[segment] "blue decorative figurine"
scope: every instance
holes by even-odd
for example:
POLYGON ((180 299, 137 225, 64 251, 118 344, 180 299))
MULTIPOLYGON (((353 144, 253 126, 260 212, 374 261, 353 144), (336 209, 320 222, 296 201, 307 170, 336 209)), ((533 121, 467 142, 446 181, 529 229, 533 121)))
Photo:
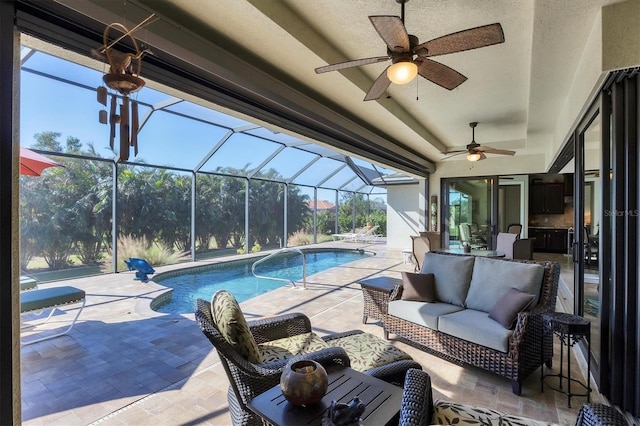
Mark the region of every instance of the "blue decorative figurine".
POLYGON ((133 280, 139 280, 142 282, 147 282, 149 279, 147 274, 152 274, 156 272, 147 261, 143 259, 137 258, 129 258, 129 261, 125 260, 127 266, 129 271, 136 270, 136 276, 133 280))

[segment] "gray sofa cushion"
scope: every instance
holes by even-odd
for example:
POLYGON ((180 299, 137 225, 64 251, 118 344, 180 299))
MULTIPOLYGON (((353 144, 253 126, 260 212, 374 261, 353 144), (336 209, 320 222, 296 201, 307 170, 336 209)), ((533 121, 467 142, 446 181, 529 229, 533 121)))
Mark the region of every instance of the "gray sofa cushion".
POLYGON ((433 273, 434 277, 436 292, 436 297, 438 301, 464 307, 465 300, 469 287, 474 266, 475 257, 471 256, 463 256, 440 254, 428 252, 425 256, 421 273, 433 273))
POLYGON ((397 300, 389 302, 388 313, 402 319, 434 330, 438 330, 438 316, 462 310, 463 308, 454 305, 443 303, 432 303, 397 300))
POLYGON ((544 269, 543 265, 514 262, 478 257, 475 262, 470 285, 465 302, 466 307, 486 312, 490 312, 498 299, 511 287, 527 293, 533 294, 535 298, 531 306, 535 306, 538 303, 544 269))
POLYGON ((506 329, 495 321, 489 318, 487 313, 471 309, 465 309, 458 312, 440 316, 438 320, 438 331, 484 346, 503 352, 508 352, 509 340, 514 331, 506 329))

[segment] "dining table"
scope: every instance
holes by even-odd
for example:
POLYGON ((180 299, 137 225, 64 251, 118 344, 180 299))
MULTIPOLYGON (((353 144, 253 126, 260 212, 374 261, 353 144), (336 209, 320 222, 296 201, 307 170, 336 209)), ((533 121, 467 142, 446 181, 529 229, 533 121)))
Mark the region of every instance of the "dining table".
POLYGON ((502 258, 506 256, 504 252, 493 250, 476 249, 472 249, 468 252, 465 252, 463 248, 451 248, 447 249, 443 249, 433 250, 434 253, 444 253, 464 255, 469 255, 478 257, 497 258, 502 258))

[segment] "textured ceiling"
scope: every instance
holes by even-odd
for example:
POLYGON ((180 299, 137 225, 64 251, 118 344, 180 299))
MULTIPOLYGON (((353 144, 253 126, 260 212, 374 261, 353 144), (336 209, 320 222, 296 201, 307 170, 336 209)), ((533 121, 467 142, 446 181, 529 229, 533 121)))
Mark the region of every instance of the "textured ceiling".
POLYGON ((278 78, 321 102, 326 100, 350 111, 364 121, 380 129, 408 149, 436 163, 443 158, 441 151, 463 147, 472 140, 469 122, 478 121, 475 141, 498 148, 515 149, 518 156, 547 153, 548 148, 539 141, 551 140, 559 113, 576 71, 581 54, 601 8, 618 0, 411 0, 406 3, 405 23, 409 33, 417 36, 422 42, 464 29, 499 22, 504 29, 505 43, 432 58, 464 74, 469 79, 451 92, 421 78, 404 86, 392 85, 388 92, 389 98, 383 97, 378 101, 363 102, 366 91, 388 63, 375 64, 317 75, 313 68, 336 62, 385 55, 386 47, 369 21, 369 15, 400 15, 401 5, 393 0, 133 0, 205 38, 215 36, 215 42, 225 49, 243 56, 250 63, 267 64, 278 73, 278 78))

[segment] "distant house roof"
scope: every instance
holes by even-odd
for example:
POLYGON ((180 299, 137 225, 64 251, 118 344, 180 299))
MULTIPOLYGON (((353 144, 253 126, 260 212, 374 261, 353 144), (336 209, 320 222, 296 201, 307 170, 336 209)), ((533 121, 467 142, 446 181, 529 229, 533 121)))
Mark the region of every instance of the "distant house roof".
MULTIPOLYGON (((317 202, 317 210, 330 210, 335 208, 335 204, 322 200, 318 200, 317 202)), ((308 203, 309 208, 313 209, 316 205, 315 201, 311 199, 308 203)))

